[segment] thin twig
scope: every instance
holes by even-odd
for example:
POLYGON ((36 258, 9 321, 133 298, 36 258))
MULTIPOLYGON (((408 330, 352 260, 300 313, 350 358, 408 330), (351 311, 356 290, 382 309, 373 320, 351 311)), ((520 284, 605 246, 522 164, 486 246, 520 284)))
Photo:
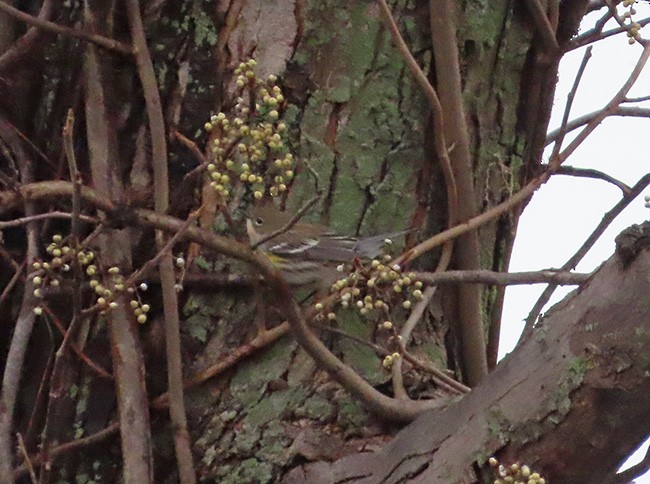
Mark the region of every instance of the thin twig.
MULTIPOLYGON (((49 459, 52 461, 68 453, 96 444, 100 443, 117 433, 120 427, 118 422, 114 422, 102 430, 94 434, 74 440, 70 442, 51 447, 49 453, 49 459)), ((28 471, 24 462, 13 474, 14 479, 18 479, 28 471)), ((43 453, 33 456, 31 460, 34 465, 40 465, 43 461, 43 453)))
POLYGON ((190 150, 200 163, 203 169, 208 162, 203 154, 196 144, 191 140, 178 131, 174 131, 173 134, 175 138, 190 150))
POLYGON ((5 1, 0 1, 0 10, 17 19, 29 24, 50 32, 60 35, 78 38, 92 43, 101 47, 119 52, 123 54, 132 55, 134 50, 131 47, 116 40, 66 27, 57 24, 28 14, 7 4, 5 1))
POLYGON ((20 266, 14 273, 14 274, 8 283, 5 287, 0 295, 0 306, 2 305, 9 295, 17 283, 20 279, 23 272, 26 266, 26 262, 23 262, 20 266))
POLYGON ((68 109, 66 121, 63 130, 63 143, 68 164, 69 169, 70 179, 74 187, 72 199, 72 208, 71 233, 72 243, 74 250, 78 250, 78 244, 81 232, 81 228, 79 223, 79 219, 81 211, 81 197, 80 195, 82 182, 80 174, 78 170, 74 148, 73 138, 74 118, 73 109, 68 109))
POLYGON ((440 246, 447 241, 453 239, 470 231, 474 230, 514 208, 529 198, 541 185, 547 181, 551 173, 551 168, 533 179, 518 192, 508 199, 477 216, 465 222, 460 223, 453 227, 437 234, 424 241, 407 251, 398 258, 395 262, 401 265, 411 261, 436 247, 440 246))
MULTIPOLYGON (((620 34, 629 30, 629 26, 621 26, 602 32, 602 26, 598 30, 598 22, 595 28, 588 31, 578 36, 572 40, 566 52, 572 51, 590 44, 612 36, 620 34)), ((650 23, 650 17, 648 17, 637 21, 642 27, 650 23)), ((608 13, 603 19, 607 21, 612 18, 612 15, 608 13)))
POLYGON ((19 431, 17 434, 18 447, 23 458, 32 483, 32 484, 36 484, 38 481, 36 477, 35 471, 29 456, 22 436, 19 431))
MULTIPOLYGON (((632 97, 628 97, 626 96, 624 100, 621 102, 628 103, 641 103, 650 100, 650 95, 644 95, 646 96, 632 97)), ((650 21, 650 17, 648 20, 650 21)))
MULTIPOLYGON (((73 351, 80 359, 82 361, 101 378, 113 380, 113 376, 92 360, 84 353, 77 343, 73 341, 70 345, 73 351)), ((61 335, 65 338, 68 331, 63 326, 58 318, 47 305, 41 305, 42 309, 48 314, 52 322, 57 328, 61 335)))
MULTIPOLYGON (((626 23, 624 18, 619 15, 616 7, 611 0, 604 0, 604 1, 613 17, 619 25, 619 27, 629 32, 632 28, 632 23, 626 23)), ((648 42, 644 39, 637 33, 633 38, 643 46, 647 45, 648 42)))
POLYGON ((578 177, 597 179, 603 180, 614 185, 618 188, 625 194, 629 193, 631 189, 627 184, 603 172, 593 169, 579 168, 571 166, 560 166, 554 173, 554 175, 564 175, 578 177))
POLYGON ((558 155, 562 146, 563 141, 567 131, 567 125, 572 105, 580 83, 587 66, 588 62, 592 55, 593 46, 589 46, 585 51, 574 81, 573 85, 567 96, 567 99, 559 131, 553 149, 550 159, 555 159, 558 155))
POLYGON ((448 217, 450 226, 455 224, 457 220, 458 193, 444 134, 443 111, 439 98, 435 90, 411 53, 402 36, 385 0, 377 0, 383 20, 389 31, 394 43, 414 78, 426 97, 432 110, 436 154, 441 165, 447 186, 449 211, 448 217))
MULTIPOLYGON (((7 221, 0 221, 0 229, 4 229, 24 225, 31 222, 44 220, 47 219, 72 219, 72 213, 57 211, 40 214, 27 217, 22 217, 7 221)), ((85 215, 79 215, 79 220, 90 223, 96 224, 101 222, 98 218, 85 215)))
POLYGON ((160 249, 154 258, 150 259, 136 272, 128 278, 127 286, 128 285, 147 278, 149 273, 159 264, 163 257, 171 253, 175 245, 181 240, 188 228, 194 224, 198 216, 199 210, 198 210, 190 214, 179 231, 178 231, 169 239, 164 247, 160 249))
MULTIPOLYGON (((635 106, 619 106, 614 108, 613 108, 607 113, 607 117, 613 116, 630 117, 637 117, 650 118, 650 108, 646 108, 635 106)), ((587 124, 601 114, 602 110, 598 110, 578 117, 572 120, 567 123, 567 132, 570 132, 578 128, 587 124)), ((560 132, 559 128, 548 133, 544 144, 547 146, 556 140, 560 132)), ((625 100, 621 102, 629 102, 625 100)))
MULTIPOLYGON (((422 299, 418 301, 404 324, 403 324, 399 334, 398 343, 400 350, 400 354, 404 353, 409 342, 412 332, 424 313, 425 310, 435 293, 437 286, 428 286, 422 295, 422 299)), ((393 389, 397 398, 409 398, 403 384, 402 371, 402 359, 400 358, 393 362, 392 372, 393 382, 393 389)))

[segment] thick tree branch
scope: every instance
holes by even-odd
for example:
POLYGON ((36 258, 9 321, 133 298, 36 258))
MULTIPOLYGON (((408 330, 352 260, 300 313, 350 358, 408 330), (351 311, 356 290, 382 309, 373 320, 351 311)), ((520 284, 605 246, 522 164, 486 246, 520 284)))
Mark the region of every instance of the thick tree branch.
MULTIPOLYGON (((447 223, 449 228, 457 222, 459 217, 458 208, 458 189, 449 153, 449 148, 445 136, 445 124, 443 114, 443 108, 437 93, 425 74, 422 70, 413 56, 404 40, 385 0, 377 0, 382 18, 391 35, 392 40, 418 85, 422 90, 430 105, 433 119, 433 138, 436 158, 440 165, 444 176, 447 195, 447 223)), ((448 240, 444 245, 437 270, 444 271, 450 262, 453 248, 453 240, 448 240)))
POLYGON ((565 271, 551 270, 544 270, 531 272, 509 273, 502 273, 485 270, 478 270, 474 271, 449 271, 442 273, 436 273, 416 272, 416 278, 427 284, 461 284, 466 283, 496 285, 525 285, 543 283, 553 283, 559 285, 579 285, 588 280, 591 275, 590 273, 573 273, 565 271))
MULTIPOLYGON (((477 212, 474 180, 470 159, 469 134, 464 106, 457 39, 455 2, 451 0, 429 0, 429 18, 435 65, 435 73, 444 119, 444 139, 455 147, 450 154, 450 162, 457 185, 458 199, 458 219, 450 221, 449 226, 453 226, 454 222, 464 222, 474 217, 477 212)), ((488 373, 485 335, 480 288, 476 286, 458 286, 451 317, 458 329, 462 359, 461 365, 466 382, 470 387, 475 385, 488 373)), ((477 231, 469 231, 457 239, 454 249, 453 263, 459 270, 476 270, 480 269, 479 240, 477 231)), ((437 137, 441 134, 436 131, 433 136, 437 137)))

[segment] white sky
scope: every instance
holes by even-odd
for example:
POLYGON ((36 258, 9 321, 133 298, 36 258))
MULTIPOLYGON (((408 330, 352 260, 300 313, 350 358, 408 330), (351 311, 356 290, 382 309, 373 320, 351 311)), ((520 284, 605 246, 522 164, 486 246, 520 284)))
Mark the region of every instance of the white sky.
MULTIPOLYGON (((613 185, 600 180, 562 176, 556 176, 538 190, 521 218, 510 267, 512 272, 561 267, 579 247, 600 221, 604 213, 620 200, 621 191, 613 185)), ((650 119, 613 117, 605 120, 582 146, 566 161, 566 165, 600 170, 630 185, 650 171, 650 119)), ((573 104, 570 119, 602 108, 628 77, 640 54, 642 48, 637 44, 629 46, 625 33, 594 44, 592 55, 573 104)), ((508 287, 506 293, 503 317, 503 333, 501 337, 500 358, 512 350, 523 328, 523 321, 545 287, 544 285, 508 287)), ((614 248, 614 237, 623 229, 634 223, 640 223, 650 217, 650 210, 644 208, 643 193, 618 217, 577 267, 578 271, 591 271, 612 255, 614 248)), ((556 129, 560 125, 565 103, 584 53, 584 48, 565 55, 562 61, 550 130, 556 129)), ((650 95, 650 67, 647 67, 628 95, 632 97, 650 95)), ((650 16, 650 3, 637 3, 637 20, 650 16)), ((572 289, 560 287, 556 290, 548 308, 563 298, 572 289)), ((627 463, 631 465, 641 460, 648 446, 648 441, 627 463)), ((639 484, 650 484, 650 473, 634 481, 639 484)), ((602 14, 588 16, 583 25, 589 25, 602 14)), ((645 38, 650 38, 650 24, 640 31, 645 38)), ((650 107, 650 102, 644 102, 641 106, 650 107)), ((605 30, 616 25, 610 22, 605 30)), ((565 147, 572 137, 567 136, 565 147)))

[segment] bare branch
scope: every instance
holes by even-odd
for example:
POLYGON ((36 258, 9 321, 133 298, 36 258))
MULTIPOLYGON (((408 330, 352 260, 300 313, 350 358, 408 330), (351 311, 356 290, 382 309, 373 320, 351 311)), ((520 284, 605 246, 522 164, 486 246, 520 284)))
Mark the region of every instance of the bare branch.
POLYGON ((572 88, 568 94, 563 116, 559 130, 550 159, 555 159, 559 153, 565 136, 567 131, 567 123, 576 93, 588 62, 592 54, 592 46, 589 46, 585 51, 574 81, 572 88))
MULTIPOLYGON (((0 221, 0 229, 4 229, 24 225, 32 222, 50 219, 72 219, 72 214, 67 212, 55 211, 47 213, 38 214, 31 216, 18 218, 6 221, 0 221)), ((84 215, 80 215, 79 219, 86 222, 96 224, 100 223, 100 220, 94 217, 84 215)))
POLYGON ((549 169, 533 179, 517 193, 510 198, 498 205, 469 220, 435 235, 419 244, 403 254, 396 262, 400 264, 404 264, 416 258, 447 241, 477 228, 507 212, 520 204, 530 197, 541 185, 547 181, 552 171, 549 169))
MULTIPOLYGON (((650 108, 646 108, 633 106, 620 106, 611 109, 607 114, 607 117, 611 116, 632 117, 650 118, 650 108)), ((598 110, 578 117, 572 120, 567 123, 567 133, 587 124, 601 114, 602 110, 598 110)), ((559 134, 560 130, 558 127, 558 129, 551 131, 547 136, 545 145, 548 145, 555 141, 559 134)), ((622 102, 633 102, 626 99, 622 102)))
POLYGON ((503 273, 486 270, 478 270, 474 271, 449 271, 442 273, 436 273, 416 272, 416 278, 427 284, 457 284, 468 283, 494 285, 526 285, 542 283, 553 283, 559 285, 578 285, 583 283, 592 275, 589 273, 572 273, 567 271, 555 270, 545 270, 529 272, 511 273, 503 273))
MULTIPOLYGON (((595 27, 573 39, 569 45, 567 52, 580 48, 603 39, 626 32, 630 27, 625 26, 621 26, 602 32, 605 23, 613 17, 609 12, 604 15, 602 19, 598 21, 595 27)), ((650 17, 648 17, 637 21, 642 27, 650 23, 650 17)))
MULTIPOLYGON (((558 155, 556 165, 558 166, 572 154, 607 116, 609 116, 620 104, 626 97, 628 92, 638 79, 646 64, 650 56, 650 43, 645 43, 643 50, 635 66, 627 80, 606 106, 602 109, 572 141, 567 148, 558 155)), ((553 159, 550 164, 554 164, 553 159)))
POLYGON ((133 51, 131 47, 113 39, 108 38, 98 35, 90 34, 86 32, 68 28, 28 14, 17 9, 11 6, 4 1, 0 1, 0 10, 17 19, 45 30, 60 35, 78 38, 92 43, 101 47, 119 52, 123 54, 132 55, 133 51))
MULTIPOLYGON (((57 458, 68 453, 102 442, 117 433, 120 427, 118 422, 114 422, 104 429, 92 435, 74 440, 70 442, 58 445, 51 448, 49 458, 53 461, 57 458)), ((28 472, 26 464, 24 462, 13 474, 14 479, 18 479, 28 472)), ((33 465, 40 465, 43 461, 43 455, 40 454, 33 457, 31 460, 33 465)))
MULTIPOLYGON (((193 484, 196 480, 185 409, 183 393, 181 345, 180 340, 180 324, 178 312, 178 298, 175 286, 174 268, 171 254, 161 250, 165 247, 165 234, 161 231, 156 231, 156 243, 162 254, 159 267, 163 299, 163 308, 165 319, 165 332, 170 400, 170 415, 172 423, 175 448, 180 480, 181 484, 193 484)), ((143 88, 149 124, 149 130, 151 138, 154 178, 154 196, 155 212, 163 216, 169 208, 169 183, 166 138, 164 120, 156 77, 146 40, 138 0, 126 0, 127 12, 139 76, 143 88)))
POLYGON ((571 166, 560 166, 554 173, 554 175, 563 175, 587 178, 600 179, 612 184, 619 188, 624 194, 629 193, 631 189, 628 185, 613 177, 595 169, 578 168, 571 166))

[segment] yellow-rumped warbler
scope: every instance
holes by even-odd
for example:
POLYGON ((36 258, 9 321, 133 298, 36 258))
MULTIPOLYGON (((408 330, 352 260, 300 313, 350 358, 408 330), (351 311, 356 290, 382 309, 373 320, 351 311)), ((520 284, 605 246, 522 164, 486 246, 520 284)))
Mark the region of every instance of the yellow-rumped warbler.
MULTIPOLYGON (((359 238, 336 235, 325 226, 298 221, 290 229, 259 245, 259 249, 265 252, 273 263, 279 268, 286 282, 293 286, 317 285, 324 289, 346 275, 337 271, 335 266, 345 262, 350 263, 356 258, 365 259, 373 259, 380 256, 388 240, 410 231, 403 231, 368 237, 359 238)), ((255 207, 247 221, 247 232, 251 244, 256 245, 265 237, 287 225, 292 218, 291 214, 281 211, 271 204, 255 207)))

